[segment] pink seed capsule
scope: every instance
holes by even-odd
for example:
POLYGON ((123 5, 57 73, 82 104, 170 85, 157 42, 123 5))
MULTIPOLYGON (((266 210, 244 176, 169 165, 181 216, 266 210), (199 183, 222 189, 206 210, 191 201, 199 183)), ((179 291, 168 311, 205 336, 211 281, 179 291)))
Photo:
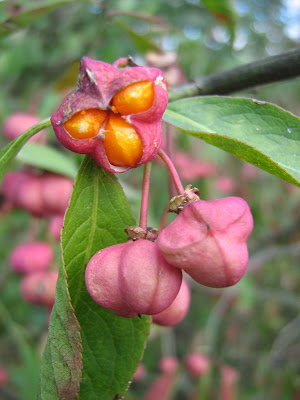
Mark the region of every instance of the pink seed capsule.
POLYGON ((170 223, 159 235, 157 242, 160 250, 168 263, 178 268, 182 269, 200 284, 211 287, 225 287, 233 285, 241 279, 247 269, 248 259, 247 241, 253 228, 253 219, 248 204, 242 199, 238 197, 228 197, 222 199, 206 201, 200 200, 188 204, 175 220, 170 223))
POLYGON ((181 322, 184 318, 189 309, 190 301, 190 290, 185 280, 183 278, 179 292, 172 304, 165 310, 157 314, 152 316, 152 322, 162 326, 174 326, 181 322))
POLYGON ((121 243, 98 251, 91 259, 88 264, 86 269, 85 278, 86 286, 89 293, 93 300, 103 307, 109 309, 117 315, 125 317, 133 317, 137 316, 137 313, 133 311, 129 305, 124 300, 120 289, 119 266, 123 251, 130 243, 121 243))
POLYGON ((175 299, 179 291, 182 280, 182 274, 180 270, 167 263, 158 248, 157 243, 146 240, 138 240, 133 242, 129 242, 123 252, 120 262, 120 287, 124 301, 138 314, 145 314, 152 315, 161 312, 170 306, 175 299))
POLYGON ((81 61, 81 65, 76 88, 63 102, 61 106, 52 117, 51 121, 56 137, 65 147, 74 152, 91 155, 101 167, 112 173, 122 173, 129 169, 138 167, 153 159, 159 150, 161 142, 162 129, 161 127, 162 117, 167 105, 168 99, 167 89, 161 71, 155 68, 137 67, 118 69, 119 63, 112 65, 85 57, 81 61))

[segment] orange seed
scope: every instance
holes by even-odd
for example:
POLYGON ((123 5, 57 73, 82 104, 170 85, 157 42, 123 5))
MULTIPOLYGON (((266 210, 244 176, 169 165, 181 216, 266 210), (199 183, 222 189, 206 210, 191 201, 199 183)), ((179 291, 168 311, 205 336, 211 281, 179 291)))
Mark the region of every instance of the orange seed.
POLYGON ((123 115, 126 115, 143 112, 149 109, 153 104, 155 96, 154 84, 150 81, 138 81, 140 82, 135 82, 129 85, 117 92, 112 101, 112 109, 123 115))
POLYGON ((75 139, 90 139, 96 136, 99 132, 101 125, 104 121, 106 119, 107 115, 106 111, 101 110, 97 109, 86 109, 88 110, 83 110, 76 113, 67 121, 64 123, 64 127, 71 137, 75 139))
POLYGON ((129 166, 134 167, 141 159, 143 152, 142 142, 138 134, 133 127, 120 116, 112 114, 109 119, 105 127, 106 132, 104 142, 104 146, 107 158, 110 164, 117 166, 129 166))

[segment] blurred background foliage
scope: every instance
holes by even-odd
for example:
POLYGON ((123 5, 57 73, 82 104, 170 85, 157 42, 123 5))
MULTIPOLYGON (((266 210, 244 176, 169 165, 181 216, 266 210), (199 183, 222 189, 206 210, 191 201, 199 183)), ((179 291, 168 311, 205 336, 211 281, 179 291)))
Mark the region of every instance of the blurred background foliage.
MULTIPOLYGON (((44 119, 52 114, 65 96, 74 88, 80 59, 84 55, 110 63, 120 57, 131 55, 137 64, 144 65, 150 52, 173 52, 177 57, 176 64, 187 81, 285 51, 300 44, 300 8, 298 0, 155 0, 149 1, 137 0, 83 1, 61 0, 10 0, 0 2, 0 124, 12 113, 18 111, 35 113, 44 119)), ((255 227, 249 243, 250 254, 249 271, 239 284, 233 288, 222 290, 211 290, 192 283, 192 303, 186 319, 173 329, 153 327, 145 353, 144 364, 148 372, 144 380, 134 384, 126 396, 130 399, 141 399, 152 382, 158 375, 158 362, 161 357, 172 354, 183 360, 186 354, 194 350, 203 352, 221 364, 228 364, 239 372, 238 399, 300 399, 300 329, 299 312, 300 277, 299 272, 300 248, 300 234, 299 189, 242 162, 219 150, 178 132, 172 132, 174 152, 185 152, 199 163, 205 161, 212 162, 216 171, 209 176, 183 181, 199 187, 202 199, 238 195, 244 197, 250 204, 254 217, 255 227)), ((42 351, 47 331, 45 310, 36 306, 30 306, 21 299, 19 291, 20 278, 10 270, 8 263, 9 254, 15 245, 27 239, 35 232, 37 238, 50 240, 45 220, 34 220, 21 210, 14 210, 7 213, 1 212, 0 285, 1 300, 0 313, 0 363, 8 370, 10 378, 2 398, 32 399, 38 376, 38 356, 42 351)), ((300 87, 299 78, 233 94, 272 102, 298 115, 300 111, 300 87)), ((154 163, 150 199, 150 225, 158 227, 163 210, 168 199, 168 179, 166 170, 158 163, 154 163)), ((138 218, 142 170, 133 170, 119 177, 137 218, 138 218)), ((173 393, 173 399, 187 399, 197 383, 186 375, 183 365, 173 393)), ((71 157, 56 141, 53 133, 49 132, 51 146, 71 157)), ((217 396, 218 386, 214 381, 209 390, 217 396)), ((54 243, 58 262, 60 262, 60 246, 54 243)), ((73 155, 75 164, 79 165, 82 156, 73 155)), ((15 161, 13 168, 21 168, 22 162, 15 161)), ((7 142, 0 134, 1 149, 7 142)))

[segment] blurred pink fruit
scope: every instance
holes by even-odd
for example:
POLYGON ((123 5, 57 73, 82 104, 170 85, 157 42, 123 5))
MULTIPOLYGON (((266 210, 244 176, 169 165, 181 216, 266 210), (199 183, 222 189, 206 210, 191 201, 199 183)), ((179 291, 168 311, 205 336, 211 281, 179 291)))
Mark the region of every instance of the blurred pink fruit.
POLYGON ((188 354, 185 360, 185 365, 188 372, 191 376, 195 377, 199 377, 205 374, 209 371, 210 365, 210 361, 208 357, 200 353, 196 352, 188 354))
POLYGON ((10 264, 13 269, 18 273, 27 274, 39 271, 45 271, 49 266, 53 260, 53 252, 51 247, 48 243, 44 242, 28 242, 22 244, 15 247, 10 256, 10 264))
POLYGON ((61 233, 61 231, 63 227, 64 215, 58 215, 51 217, 49 221, 49 229, 50 233, 52 236, 56 241, 60 241, 61 233))
POLYGON ((35 174, 34 172, 20 171, 9 172, 4 178, 1 187, 1 192, 5 198, 12 203, 14 207, 23 209, 37 217, 43 217, 55 215, 64 214, 68 205, 73 186, 73 182, 68 178, 60 175, 49 173, 42 175, 35 174))
POLYGON ((172 389, 174 384, 175 378, 172 374, 163 374, 155 380, 150 388, 147 392, 143 400, 170 400, 171 398, 172 389))
POLYGON ((42 195, 42 182, 39 176, 36 176, 32 174, 28 174, 29 178, 21 182, 17 192, 15 201, 16 207, 27 211, 34 216, 41 218, 45 216, 45 209, 43 200, 42 195))
POLYGON ((236 387, 239 377, 239 372, 235 369, 229 366, 225 366, 221 368, 221 383, 220 387, 221 397, 222 400, 236 400, 238 399, 237 394, 237 387, 236 387))
POLYGON ((176 152, 172 158, 173 163, 178 170, 179 175, 182 180, 188 181, 192 181, 199 178, 209 177, 215 175, 217 171, 216 165, 211 162, 203 161, 202 162, 192 159, 188 153, 180 152, 176 152))
POLYGON ((167 374, 173 374, 178 370, 179 364, 177 358, 176 358, 172 356, 166 356, 161 359, 159 363, 159 368, 162 373, 167 374))
POLYGON ((244 162, 242 166, 241 173, 241 178, 244 180, 252 180, 258 177, 260 172, 260 169, 257 167, 249 163, 245 162, 244 162))
MULTIPOLYGON (((2 128, 3 134, 8 140, 12 141, 23 133, 30 128, 40 122, 40 119, 35 115, 28 113, 24 113, 18 112, 11 115, 5 120, 2 128)), ((32 137, 28 142, 38 142, 41 144, 45 144, 47 140, 47 134, 45 131, 41 131, 32 137)))
POLYGON ((58 276, 58 271, 45 272, 37 272, 26 275, 22 280, 21 285, 21 293, 24 300, 31 304, 42 305, 52 309, 55 301, 55 294, 56 284, 58 276))
POLYGON ((0 367, 0 387, 5 385, 8 382, 9 378, 8 372, 1 366, 0 367))
POLYGON ((141 380, 146 376, 146 372, 145 368, 143 364, 139 364, 139 365, 133 376, 132 380, 135 382, 137 382, 141 380))
POLYGON ((49 173, 41 176, 42 190, 42 197, 44 204, 44 208, 47 215, 64 214, 69 203, 69 201, 73 187, 73 182, 69 178, 59 175, 49 173))
POLYGON ((228 194, 232 193, 235 189, 235 185, 236 186, 234 181, 231 177, 227 176, 222 176, 216 180, 215 185, 217 191, 222 193, 224 194, 228 194))

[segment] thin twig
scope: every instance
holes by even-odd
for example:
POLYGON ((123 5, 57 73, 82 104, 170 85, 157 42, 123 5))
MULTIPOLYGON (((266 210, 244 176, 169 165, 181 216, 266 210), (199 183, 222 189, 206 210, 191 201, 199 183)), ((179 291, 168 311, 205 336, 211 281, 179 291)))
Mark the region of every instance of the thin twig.
POLYGON ((140 212, 140 222, 139 226, 146 231, 147 231, 147 221, 148 207, 149 191, 150 183, 151 169, 152 163, 150 162, 144 165, 144 171, 142 189, 141 209, 140 212))
POLYGON ((300 47, 286 51, 276 56, 272 56, 225 71, 220 72, 203 77, 192 83, 188 84, 172 89, 169 94, 169 102, 186 97, 190 97, 202 95, 222 95, 227 94, 257 86, 289 79, 300 76, 300 47))

